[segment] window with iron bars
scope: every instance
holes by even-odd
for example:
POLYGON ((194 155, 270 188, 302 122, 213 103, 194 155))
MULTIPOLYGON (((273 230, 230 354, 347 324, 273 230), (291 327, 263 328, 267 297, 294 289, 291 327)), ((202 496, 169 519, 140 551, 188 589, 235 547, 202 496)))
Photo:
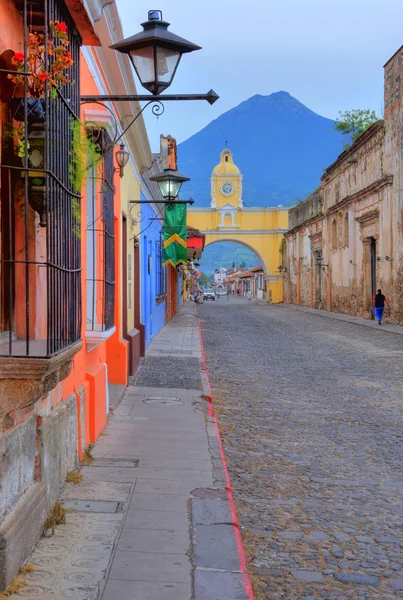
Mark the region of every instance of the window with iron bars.
MULTIPOLYGON (((75 344, 81 338, 81 311, 80 194, 75 191, 71 181, 70 156, 73 149, 72 125, 79 117, 80 93, 79 87, 80 37, 64 3, 57 0, 12 0, 10 10, 16 9, 21 15, 21 39, 16 41, 16 46, 0 54, 0 98, 2 106, 1 133, 0 196, 0 356, 49 357, 59 353, 75 344), (51 89, 51 84, 47 80, 40 92, 35 91, 26 61, 29 35, 35 32, 44 36, 42 59, 45 71, 51 73, 56 53, 50 53, 48 42, 52 40, 51 24, 55 22, 62 23, 66 31, 72 63, 68 72, 68 80, 51 89), (22 81, 17 85, 8 78, 17 70, 12 61, 15 51, 22 47, 24 51, 21 75, 22 81)), ((57 38, 52 41, 58 47, 62 42, 57 38)))
POLYGON ((155 243, 156 268, 156 294, 157 298, 165 296, 167 292, 167 279, 166 268, 162 266, 163 260, 163 253, 164 243, 162 238, 155 243))
POLYGON ((99 164, 90 164, 88 174, 86 196, 87 262, 87 290, 86 329, 93 331, 102 331, 110 329, 114 326, 115 266, 114 206, 113 165, 113 151, 108 134, 104 129, 97 130, 91 129, 88 133, 91 138, 98 146, 102 157, 99 164))

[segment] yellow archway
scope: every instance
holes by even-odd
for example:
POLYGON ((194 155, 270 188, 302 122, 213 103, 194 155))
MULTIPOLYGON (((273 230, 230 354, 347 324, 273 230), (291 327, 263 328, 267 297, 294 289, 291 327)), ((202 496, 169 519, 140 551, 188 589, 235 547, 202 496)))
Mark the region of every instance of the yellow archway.
POLYGON ((278 272, 278 266, 281 262, 282 257, 280 251, 282 240, 288 228, 288 209, 281 206, 274 208, 252 208, 243 206, 242 193, 242 176, 239 170, 233 162, 231 153, 227 148, 220 154, 220 162, 213 171, 211 182, 211 192, 212 198, 210 207, 196 208, 189 208, 187 215, 187 224, 198 229, 206 235, 206 245, 224 241, 230 241, 239 243, 249 248, 258 256, 265 273, 266 287, 266 297, 269 302, 277 303, 283 301, 283 278, 278 272))

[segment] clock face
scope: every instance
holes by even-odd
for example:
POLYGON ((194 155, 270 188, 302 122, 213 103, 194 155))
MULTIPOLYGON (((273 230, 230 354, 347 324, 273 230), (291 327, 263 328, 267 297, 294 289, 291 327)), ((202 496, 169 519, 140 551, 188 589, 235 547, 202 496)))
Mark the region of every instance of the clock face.
POLYGON ((229 182, 222 183, 221 190, 224 195, 230 195, 234 192, 234 188, 233 184, 229 182))

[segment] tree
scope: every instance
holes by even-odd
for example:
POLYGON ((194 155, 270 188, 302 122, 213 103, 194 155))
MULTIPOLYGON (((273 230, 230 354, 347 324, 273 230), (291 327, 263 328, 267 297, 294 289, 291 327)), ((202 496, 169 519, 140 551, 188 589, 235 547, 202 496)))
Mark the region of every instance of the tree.
POLYGON ((368 109, 354 109, 350 111, 339 112, 340 118, 334 125, 336 130, 341 132, 344 136, 350 134, 354 142, 359 137, 373 124, 378 120, 375 111, 368 109))
POLYGON ((243 260, 240 266, 240 268, 245 268, 246 266, 245 260, 244 262, 243 260))
POLYGON ((206 274, 202 272, 200 275, 200 281, 203 288, 204 288, 208 287, 208 279, 206 274))
POLYGON ((236 267, 235 262, 234 260, 232 263, 232 268, 235 268, 236 267))

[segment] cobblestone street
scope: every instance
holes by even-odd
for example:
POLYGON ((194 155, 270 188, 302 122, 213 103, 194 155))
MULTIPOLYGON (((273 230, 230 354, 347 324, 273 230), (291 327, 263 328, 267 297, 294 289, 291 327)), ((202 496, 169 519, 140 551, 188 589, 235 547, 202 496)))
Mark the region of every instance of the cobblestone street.
POLYGON ((239 520, 257 600, 289 600, 403 598, 403 427, 402 404, 403 336, 286 308, 231 297, 230 301, 204 303, 199 309, 208 370, 232 483, 239 520))

